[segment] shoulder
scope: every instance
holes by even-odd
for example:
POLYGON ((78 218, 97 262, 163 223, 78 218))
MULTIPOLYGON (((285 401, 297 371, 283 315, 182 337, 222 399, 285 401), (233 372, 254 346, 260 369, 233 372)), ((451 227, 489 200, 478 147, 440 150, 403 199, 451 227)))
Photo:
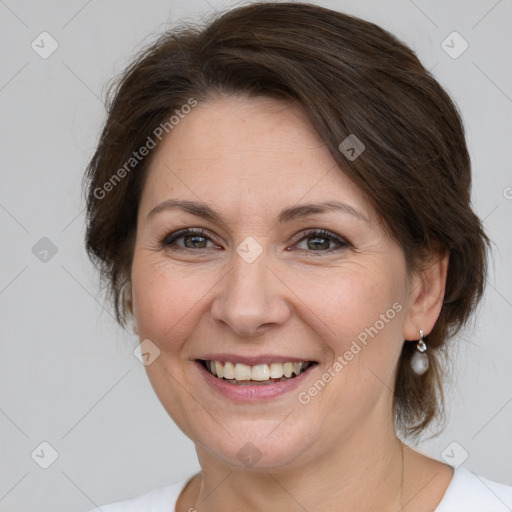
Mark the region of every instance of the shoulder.
POLYGON ((435 512, 509 512, 512 508, 512 487, 507 485, 491 481, 472 472, 463 468, 456 468, 454 472, 453 478, 435 512))
POLYGON ((106 504, 91 510, 88 512, 168 512, 170 511, 174 512, 175 508, 176 502, 181 492, 192 477, 188 477, 168 486, 156 488, 131 499, 106 504))

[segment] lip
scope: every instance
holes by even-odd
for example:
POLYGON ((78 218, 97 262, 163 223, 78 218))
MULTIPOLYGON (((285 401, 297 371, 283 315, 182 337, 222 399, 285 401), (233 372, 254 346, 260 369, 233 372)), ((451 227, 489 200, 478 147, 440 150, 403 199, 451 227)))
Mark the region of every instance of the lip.
POLYGON ((282 363, 291 362, 318 362, 312 359, 307 359, 295 357, 287 355, 273 354, 261 354, 256 356, 231 354, 227 353, 210 353, 193 359, 199 359, 213 361, 230 362, 234 364, 239 363, 245 364, 250 366, 254 366, 260 364, 282 363))
MULTIPOLYGON (((311 365, 303 372, 299 375, 282 382, 277 382, 273 384, 240 386, 218 378, 209 373, 199 360, 194 360, 195 364, 204 380, 214 391, 235 402, 244 403, 258 401, 263 401, 283 395, 295 389, 309 376, 311 372, 318 364, 311 365)), ((295 358, 295 362, 303 361, 295 358)), ((277 362, 275 358, 272 362, 277 362)), ((221 361, 224 359, 216 359, 221 361)), ((291 360, 287 359, 285 362, 291 360)))

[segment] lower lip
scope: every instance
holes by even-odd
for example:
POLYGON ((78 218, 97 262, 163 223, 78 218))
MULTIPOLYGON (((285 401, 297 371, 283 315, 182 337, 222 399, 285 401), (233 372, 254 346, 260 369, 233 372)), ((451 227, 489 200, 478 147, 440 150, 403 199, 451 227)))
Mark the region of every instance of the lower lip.
POLYGON ((207 383, 216 391, 233 401, 238 402, 249 402, 265 400, 279 396, 289 392, 295 389, 305 380, 316 365, 312 365, 299 375, 285 381, 262 385, 239 385, 230 383, 225 380, 216 377, 209 373, 203 365, 199 362, 195 361, 201 374, 207 383))

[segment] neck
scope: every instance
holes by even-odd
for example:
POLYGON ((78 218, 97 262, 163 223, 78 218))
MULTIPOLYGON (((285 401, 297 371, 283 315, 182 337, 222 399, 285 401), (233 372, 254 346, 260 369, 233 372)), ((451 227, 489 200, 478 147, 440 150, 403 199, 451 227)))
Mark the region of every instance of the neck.
POLYGON ((361 512, 399 510, 402 506, 403 476, 403 446, 396 436, 393 428, 373 429, 360 425, 356 430, 344 436, 336 446, 313 458, 304 453, 292 467, 257 469, 259 468, 242 469, 224 464, 198 447, 198 454, 202 469, 200 484, 194 498, 195 505, 199 510, 207 512, 218 510, 244 510, 248 512, 265 510, 269 512, 286 510, 293 511, 306 510, 310 512, 332 510, 343 512, 357 510, 361 512))

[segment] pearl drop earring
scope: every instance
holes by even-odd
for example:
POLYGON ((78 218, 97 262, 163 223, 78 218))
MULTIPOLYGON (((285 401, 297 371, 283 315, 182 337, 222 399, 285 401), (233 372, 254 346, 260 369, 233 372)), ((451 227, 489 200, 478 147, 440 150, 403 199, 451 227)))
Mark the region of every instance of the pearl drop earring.
POLYGON ((416 346, 416 350, 413 355, 411 361, 411 366, 414 372, 419 375, 423 375, 427 371, 429 367, 429 363, 428 356, 426 353, 427 347, 423 339, 424 337, 423 332, 420 328, 419 332, 420 334, 420 338, 418 341, 416 346))

